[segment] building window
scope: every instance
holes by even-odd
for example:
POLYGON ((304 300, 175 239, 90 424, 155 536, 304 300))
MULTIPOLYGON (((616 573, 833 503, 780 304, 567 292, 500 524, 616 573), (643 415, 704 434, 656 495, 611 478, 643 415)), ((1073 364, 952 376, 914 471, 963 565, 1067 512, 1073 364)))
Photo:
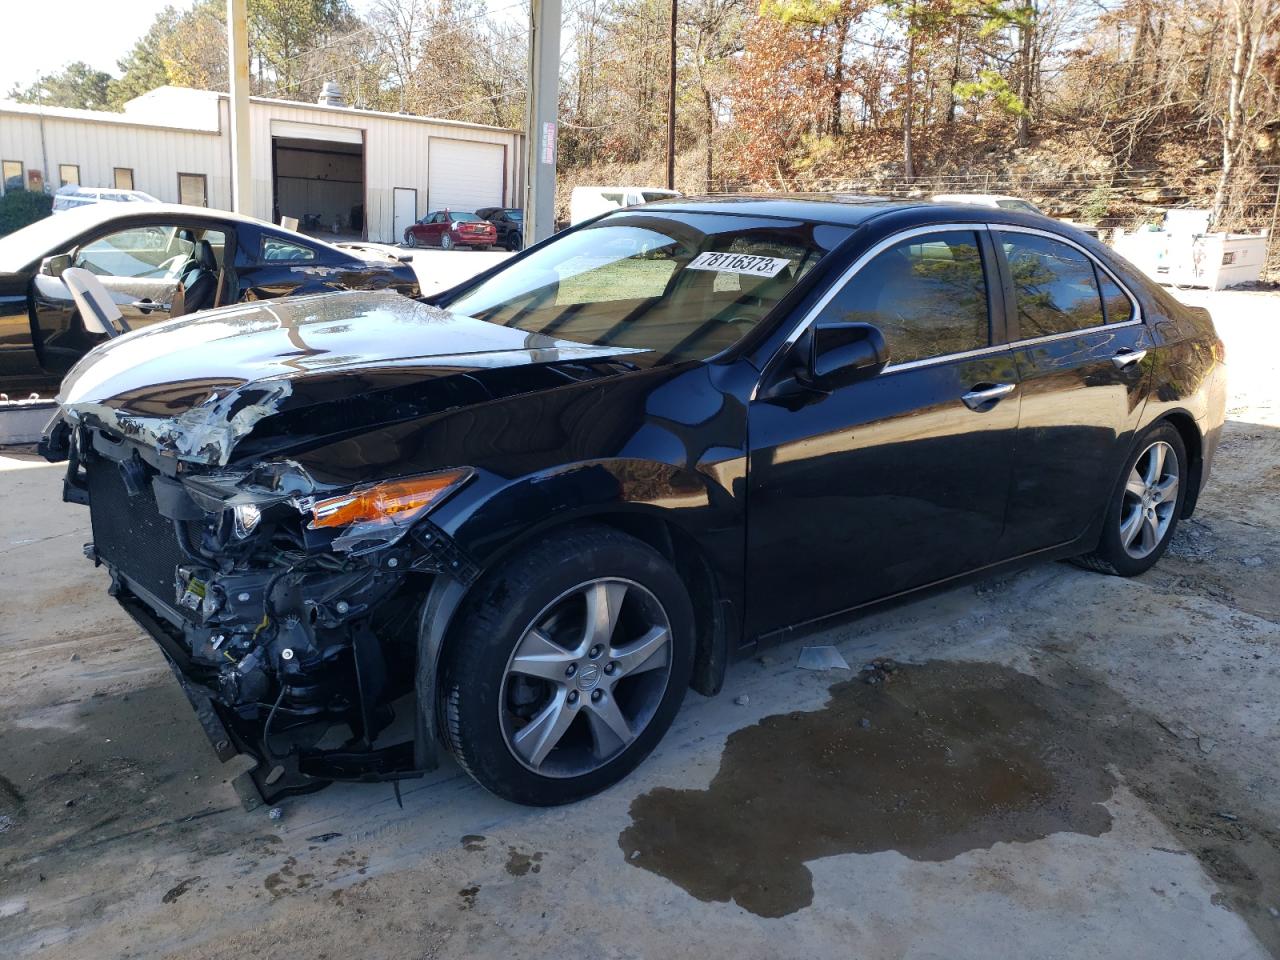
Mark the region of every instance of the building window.
POLYGON ((3 186, 4 191, 19 189, 25 189, 24 178, 24 168, 21 161, 3 160, 2 164, 3 186))
POLYGON ((199 206, 207 206, 207 175, 200 174, 178 173, 178 186, 179 202, 184 205, 199 206))
POLYGON ((60 186, 72 185, 76 186, 80 186, 80 170, 78 164, 59 164, 59 172, 60 186))
POLYGON ((130 190, 134 190, 134 173, 132 168, 118 167, 114 169, 114 187, 117 189, 130 190))

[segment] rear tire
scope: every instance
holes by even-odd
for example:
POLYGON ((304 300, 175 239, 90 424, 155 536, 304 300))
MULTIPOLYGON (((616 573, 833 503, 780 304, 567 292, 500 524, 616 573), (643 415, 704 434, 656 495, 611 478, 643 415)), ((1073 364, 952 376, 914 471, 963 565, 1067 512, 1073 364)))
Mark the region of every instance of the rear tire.
POLYGON ((622 779, 644 759, 669 728, 690 682, 695 652, 692 607, 681 579, 668 561, 646 543, 607 527, 589 526, 555 534, 498 566, 476 586, 442 655, 440 691, 444 739, 461 766, 486 789, 513 802, 539 806, 564 804, 595 794, 622 779))
POLYGON ((1100 573, 1129 577, 1145 573, 1161 558, 1174 534, 1183 508, 1189 476, 1185 445, 1177 429, 1166 421, 1160 421, 1143 433, 1135 444, 1112 492, 1098 546, 1089 553, 1072 559, 1077 565, 1100 573))
POLYGON ((448 234, 446 233, 441 235, 440 243, 441 249, 448 251, 453 249, 454 243, 453 238, 448 234))

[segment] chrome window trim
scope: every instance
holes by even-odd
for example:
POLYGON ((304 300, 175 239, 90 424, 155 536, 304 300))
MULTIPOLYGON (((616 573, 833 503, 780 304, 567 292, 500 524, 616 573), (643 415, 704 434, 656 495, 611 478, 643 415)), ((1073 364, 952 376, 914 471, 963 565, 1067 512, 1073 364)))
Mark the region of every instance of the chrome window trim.
POLYGON ((1099 326, 1023 340, 1013 341, 1010 345, 1044 341, 1097 329, 1126 326, 1131 324, 1143 322, 1141 304, 1125 283, 1104 263, 1083 246, 1072 239, 1050 231, 1017 225, 987 224, 989 230, 997 233, 1006 232, 1030 234, 1044 237, 1071 246, 1086 257, 1095 267, 1105 273, 1129 299, 1132 307, 1132 316, 1130 320, 1118 323, 1105 323, 1099 326))
POLYGON ((1118 323, 1111 323, 1033 338, 1020 339, 973 350, 887 365, 881 375, 977 357, 1006 350, 1013 350, 1092 332, 1133 326, 1144 323, 1140 303, 1125 283, 1108 267, 1076 241, 1051 231, 1011 224, 984 222, 980 223, 945 223, 909 228, 884 238, 857 258, 808 312, 769 359, 749 397, 749 402, 756 399, 761 386, 775 364, 813 324, 821 313, 844 287, 865 265, 889 247, 916 236, 957 230, 978 233, 1016 232, 1042 236, 1071 246, 1107 275, 1129 299, 1133 310, 1132 319, 1118 323))

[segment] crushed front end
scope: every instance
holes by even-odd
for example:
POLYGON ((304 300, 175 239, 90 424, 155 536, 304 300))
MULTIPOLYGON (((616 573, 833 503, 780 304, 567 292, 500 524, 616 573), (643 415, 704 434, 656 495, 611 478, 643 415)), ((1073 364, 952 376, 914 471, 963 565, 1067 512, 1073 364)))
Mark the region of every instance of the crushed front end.
MULTIPOLYGON (((320 491, 302 468, 285 460, 242 468, 193 463, 98 424, 69 419, 56 423, 43 446, 47 459, 68 461, 63 498, 90 506, 93 538, 86 556, 111 571, 110 593, 159 644, 222 761, 244 753, 257 762, 233 782, 246 807, 317 789, 337 780, 392 780, 419 775, 434 762, 434 744, 415 750, 414 675, 421 604, 435 576, 446 566, 453 577, 472 576, 466 561, 421 514, 422 496, 401 498, 401 517, 378 515, 390 500, 370 504, 369 490, 320 491)), ((415 487, 446 494, 468 478, 456 470, 415 487)))

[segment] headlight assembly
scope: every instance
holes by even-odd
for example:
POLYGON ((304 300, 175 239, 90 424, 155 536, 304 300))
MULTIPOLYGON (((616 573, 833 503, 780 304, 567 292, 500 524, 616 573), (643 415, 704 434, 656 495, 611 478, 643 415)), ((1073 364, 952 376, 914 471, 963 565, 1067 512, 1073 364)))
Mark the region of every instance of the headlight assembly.
POLYGON ((356 528, 372 531, 384 527, 407 527, 463 484, 474 472, 469 468, 455 468, 434 473, 359 486, 346 493, 314 501, 311 506, 312 518, 308 524, 309 529, 356 528))

